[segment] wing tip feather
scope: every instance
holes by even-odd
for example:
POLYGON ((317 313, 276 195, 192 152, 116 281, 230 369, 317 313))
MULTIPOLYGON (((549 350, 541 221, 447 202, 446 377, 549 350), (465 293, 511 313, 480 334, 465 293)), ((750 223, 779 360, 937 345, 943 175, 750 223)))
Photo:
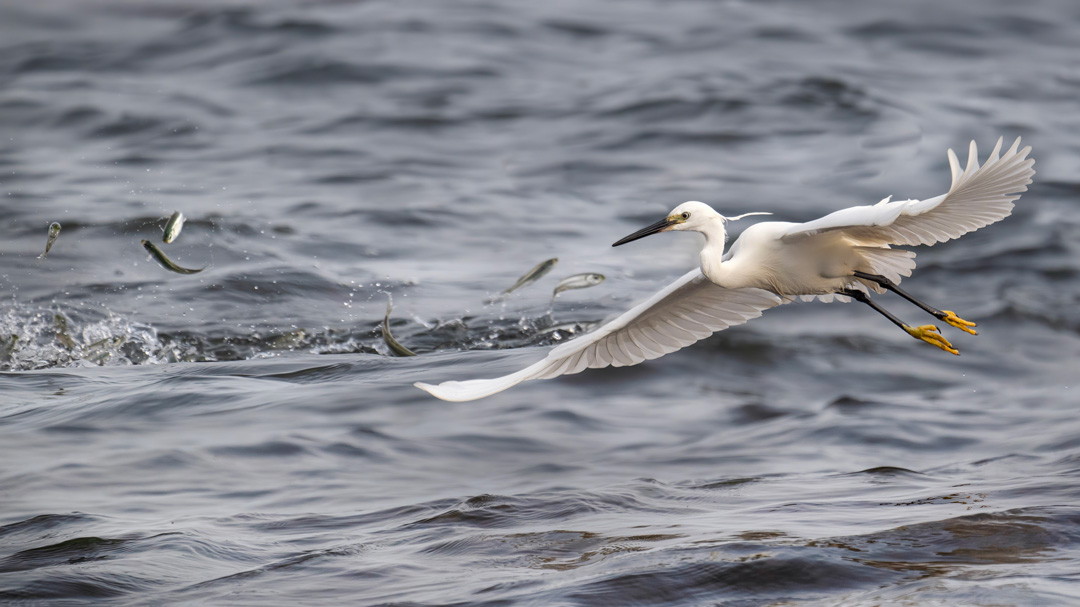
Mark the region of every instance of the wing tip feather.
POLYGON ((429 384, 422 382, 414 382, 414 386, 441 400, 452 402, 463 402, 480 398, 479 396, 469 398, 467 394, 459 389, 462 382, 449 381, 436 385, 429 384))
POLYGON ((959 159, 953 149, 949 148, 947 151, 947 155, 950 167, 952 180, 950 190, 955 188, 957 185, 962 172, 960 169, 959 159))
POLYGON ((415 381, 414 386, 442 400, 453 402, 465 402, 487 397, 510 388, 525 380, 531 378, 525 375, 538 365, 534 365, 516 373, 498 378, 458 381, 449 381, 434 385, 415 381))

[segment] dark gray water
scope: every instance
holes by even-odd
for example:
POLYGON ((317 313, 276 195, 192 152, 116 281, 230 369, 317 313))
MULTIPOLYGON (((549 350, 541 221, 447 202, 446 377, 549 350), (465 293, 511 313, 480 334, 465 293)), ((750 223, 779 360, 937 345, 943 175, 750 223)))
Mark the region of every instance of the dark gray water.
MULTIPOLYGON (((0 366, 0 602, 276 605, 1080 605, 1080 33, 1080 6, 1069 0, 968 2, 515 2, 168 3, 11 0, 0 5, 0 366), (658 290, 696 263, 697 235, 661 235, 615 250, 608 245, 688 199, 704 200, 728 215, 761 209, 800 222, 849 205, 941 194, 950 184, 945 152, 976 138, 985 154, 1000 134, 1032 145, 1038 173, 1010 219, 953 242, 921 250, 909 291, 979 323, 979 337, 948 331, 960 359, 913 340, 862 305, 794 304, 648 364, 532 383, 475 404, 438 402, 410 384, 509 373, 543 356, 544 348, 658 290), (180 266, 209 268, 188 277, 164 271, 138 243, 159 239, 164 218, 179 208, 190 218, 178 241, 162 247, 180 266), (536 263, 560 257, 554 272, 500 304, 483 303, 536 263), (562 294, 548 315, 550 290, 561 277, 588 270, 608 276, 602 286, 562 294), (378 333, 388 293, 394 296, 393 331, 419 357, 391 358, 378 333), (39 260, 52 220, 64 226, 47 259, 39 260)), ((906 320, 930 320, 894 296, 879 300, 906 320)))

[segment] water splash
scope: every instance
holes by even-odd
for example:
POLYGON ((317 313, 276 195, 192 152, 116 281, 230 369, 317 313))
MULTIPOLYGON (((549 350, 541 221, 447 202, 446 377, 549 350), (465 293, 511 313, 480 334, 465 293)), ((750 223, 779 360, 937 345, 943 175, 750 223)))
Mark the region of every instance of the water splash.
MULTIPOLYGON (((46 307, 15 304, 0 317, 0 371, 9 371, 98 366, 119 366, 184 362, 233 361, 287 356, 293 353, 330 354, 386 354, 376 320, 347 327, 252 327, 244 332, 224 331, 217 333, 160 330, 104 308, 87 309, 61 305, 46 307)), ((483 350, 552 345, 586 332, 597 323, 590 321, 557 322, 548 314, 537 316, 525 312, 518 315, 469 317, 435 320, 415 325, 413 333, 403 326, 403 333, 420 353, 442 350, 483 350)))
POLYGON ((154 328, 128 319, 108 311, 94 312, 67 307, 38 308, 16 304, 0 316, 0 370, 9 371, 28 370, 59 367, 116 366, 163 362, 163 347, 154 328))

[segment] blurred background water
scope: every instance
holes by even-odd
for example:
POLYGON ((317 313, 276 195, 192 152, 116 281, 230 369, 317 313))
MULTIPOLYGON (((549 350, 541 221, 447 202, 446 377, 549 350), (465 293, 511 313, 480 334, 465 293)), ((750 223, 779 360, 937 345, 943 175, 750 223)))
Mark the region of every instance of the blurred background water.
MULTIPOLYGON (((678 605, 1080 605, 1080 422, 1076 414, 1080 359, 1080 5, 1066 0, 1013 3, 728 1, 180 2, 0 1, 0 567, 0 601, 61 604, 678 605), (610 243, 693 198, 730 214, 762 209, 796 222, 887 196, 926 198, 948 190, 947 150, 977 139, 985 155, 1000 134, 1033 145, 1038 174, 1008 220, 944 245, 921 249, 909 291, 979 323, 979 337, 947 333, 964 355, 958 359, 907 337, 865 306, 794 304, 649 364, 527 384, 475 404, 437 402, 410 384, 506 374, 543 356, 545 349, 655 291, 697 263, 698 236, 664 235, 613 250, 610 243), (181 266, 208 268, 189 277, 166 272, 143 249, 175 209, 189 217, 180 239, 162 248, 181 266), (501 303, 484 303, 535 264, 558 256, 554 272, 501 303), (395 299, 390 326, 417 358, 391 358, 378 332, 389 294, 395 299), (582 271, 604 273, 604 284, 548 300, 557 279, 582 271), (47 259, 39 260, 52 221, 64 226, 47 259)), ((892 296, 880 301, 903 318, 923 320, 916 309, 892 296)))

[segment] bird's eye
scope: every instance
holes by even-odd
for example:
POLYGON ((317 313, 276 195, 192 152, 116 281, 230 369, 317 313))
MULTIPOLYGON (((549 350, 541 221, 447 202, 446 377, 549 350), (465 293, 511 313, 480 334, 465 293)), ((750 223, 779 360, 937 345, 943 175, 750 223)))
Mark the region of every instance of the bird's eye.
POLYGON ((690 215, 690 213, 688 212, 683 212, 681 215, 682 219, 686 220, 689 219, 690 215))

